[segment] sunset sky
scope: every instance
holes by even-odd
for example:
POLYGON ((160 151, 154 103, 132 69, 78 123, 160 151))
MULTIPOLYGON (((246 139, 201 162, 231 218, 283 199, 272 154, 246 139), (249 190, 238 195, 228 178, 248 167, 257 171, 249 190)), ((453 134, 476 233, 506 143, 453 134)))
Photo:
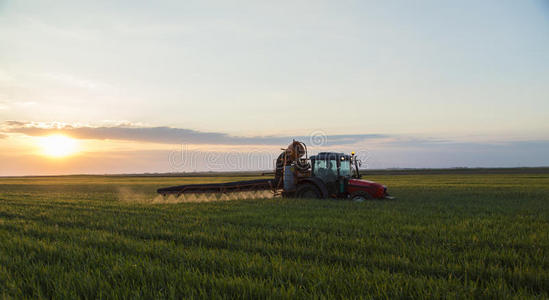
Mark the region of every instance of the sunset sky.
POLYGON ((480 167, 549 166, 549 2, 543 0, 521 1, 38 1, 0 1, 0 176, 41 174, 173 172, 269 169, 278 152, 296 137, 309 145, 311 153, 327 150, 359 152, 366 168, 480 167))

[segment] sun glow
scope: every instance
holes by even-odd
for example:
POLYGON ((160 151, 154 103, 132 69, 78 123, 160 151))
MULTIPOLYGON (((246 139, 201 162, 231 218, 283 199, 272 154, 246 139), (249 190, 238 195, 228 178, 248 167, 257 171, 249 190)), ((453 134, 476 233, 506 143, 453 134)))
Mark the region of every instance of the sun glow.
POLYGON ((50 135, 52 136, 40 137, 38 144, 42 150, 41 153, 46 156, 59 158, 69 156, 77 152, 78 150, 78 144, 76 140, 72 138, 62 135, 50 135))

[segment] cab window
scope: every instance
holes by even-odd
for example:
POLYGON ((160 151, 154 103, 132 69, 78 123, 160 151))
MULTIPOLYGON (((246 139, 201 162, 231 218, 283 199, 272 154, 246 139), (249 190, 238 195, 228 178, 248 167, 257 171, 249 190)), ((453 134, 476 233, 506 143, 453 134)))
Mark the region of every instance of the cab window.
POLYGON ((337 161, 335 160, 315 160, 314 165, 314 172, 316 176, 327 182, 335 181, 337 178, 337 161))
POLYGON ((346 159, 340 161, 340 176, 349 177, 351 176, 351 167, 350 160, 346 159))

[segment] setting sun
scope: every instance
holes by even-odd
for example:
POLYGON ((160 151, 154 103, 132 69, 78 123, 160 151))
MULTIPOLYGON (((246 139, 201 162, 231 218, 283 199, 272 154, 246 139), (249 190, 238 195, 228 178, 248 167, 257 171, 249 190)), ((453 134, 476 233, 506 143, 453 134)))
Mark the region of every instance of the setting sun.
POLYGON ((42 151, 40 152, 44 155, 51 157, 65 157, 73 154, 77 152, 78 144, 76 140, 72 138, 62 135, 51 135, 53 136, 41 137, 38 143, 42 151))

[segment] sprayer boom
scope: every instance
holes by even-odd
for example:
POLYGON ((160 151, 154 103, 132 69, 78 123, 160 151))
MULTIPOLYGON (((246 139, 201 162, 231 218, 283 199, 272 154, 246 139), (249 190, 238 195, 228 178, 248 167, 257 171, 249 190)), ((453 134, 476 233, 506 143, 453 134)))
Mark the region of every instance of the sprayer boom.
POLYGON ((227 193, 251 191, 273 190, 273 186, 272 179, 261 179, 257 180, 240 181, 223 183, 199 184, 181 185, 157 189, 157 194, 158 193, 164 196, 173 195, 177 196, 190 193, 194 194, 201 193, 227 193))

